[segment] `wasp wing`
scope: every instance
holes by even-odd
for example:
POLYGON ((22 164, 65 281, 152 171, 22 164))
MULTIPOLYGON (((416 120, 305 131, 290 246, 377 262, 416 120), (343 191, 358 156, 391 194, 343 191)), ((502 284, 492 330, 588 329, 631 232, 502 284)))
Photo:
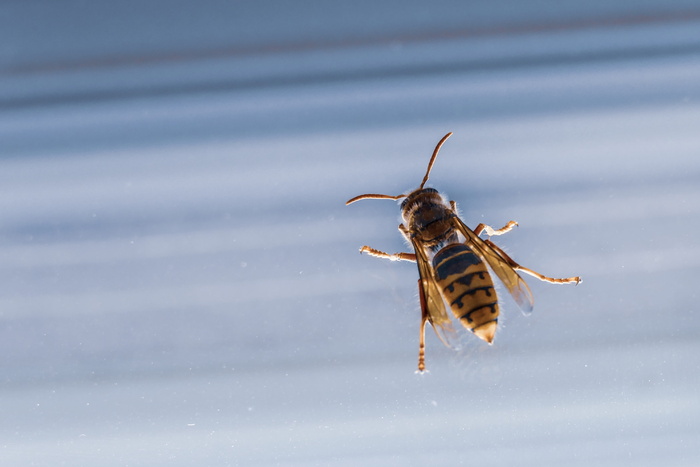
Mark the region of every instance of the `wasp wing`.
POLYGON ((490 245, 491 242, 485 241, 478 236, 457 217, 455 216, 455 223, 458 231, 463 234, 466 240, 466 244, 487 263, 500 280, 506 287, 523 313, 528 314, 532 312, 534 301, 532 294, 528 285, 517 273, 508 260, 496 249, 490 245))
POLYGON ((421 298, 421 305, 424 316, 426 315, 435 332, 446 347, 455 348, 457 339, 455 331, 451 323, 451 320, 446 311, 446 307, 438 286, 435 281, 429 259, 426 253, 420 245, 412 241, 416 257, 420 278, 419 283, 421 298))

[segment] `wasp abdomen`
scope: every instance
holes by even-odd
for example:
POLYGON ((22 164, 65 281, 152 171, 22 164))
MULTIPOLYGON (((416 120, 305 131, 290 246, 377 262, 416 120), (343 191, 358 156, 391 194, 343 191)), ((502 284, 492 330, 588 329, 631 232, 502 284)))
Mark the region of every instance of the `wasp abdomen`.
POLYGON ((436 281, 441 288, 443 296, 450 305, 452 311, 464 326, 486 342, 492 343, 496 329, 499 310, 495 289, 485 264, 469 247, 461 243, 454 243, 446 246, 436 253, 433 259, 434 272, 436 281))

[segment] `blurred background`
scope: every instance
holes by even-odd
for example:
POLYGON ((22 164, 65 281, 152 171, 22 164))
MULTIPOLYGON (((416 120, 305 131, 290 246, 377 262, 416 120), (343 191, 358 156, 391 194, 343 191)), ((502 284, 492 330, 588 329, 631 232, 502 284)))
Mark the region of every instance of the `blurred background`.
POLYGON ((15 466, 98 465, 102 466, 501 465, 693 466, 700 464, 700 355, 697 277, 700 257, 700 9, 696 1, 354 1, 69 1, 1 3, 0 12, 0 462, 15 466), (415 375, 420 314, 414 264, 385 261, 357 254, 363 244, 391 252, 407 250, 398 230, 399 208, 392 201, 368 200, 346 207, 345 200, 362 193, 399 194, 418 187, 435 144, 449 130, 455 133, 443 147, 428 183, 457 201, 465 223, 499 226, 514 218, 521 227, 495 240, 522 264, 552 277, 584 276, 580 286, 557 286, 528 279, 536 300, 534 314, 525 318, 501 287, 502 317, 493 347, 463 332, 459 351, 444 348, 429 329, 427 336, 427 375, 415 375))

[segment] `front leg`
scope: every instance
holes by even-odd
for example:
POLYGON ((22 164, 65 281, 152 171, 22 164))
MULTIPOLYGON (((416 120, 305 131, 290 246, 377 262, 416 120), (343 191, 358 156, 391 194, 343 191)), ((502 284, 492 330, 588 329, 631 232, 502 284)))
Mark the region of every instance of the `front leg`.
MULTIPOLYGON (((472 231, 478 236, 485 231, 488 236, 492 236, 501 235, 510 231, 514 227, 518 226, 518 222, 511 220, 503 227, 499 229, 493 229, 491 226, 481 223, 472 231)), ((450 201, 450 205, 456 216, 457 214, 457 209, 455 201, 450 201)))
MULTIPOLYGON (((416 255, 413 253, 401 253, 389 254, 385 252, 372 248, 368 246, 363 246, 360 250, 361 254, 365 252, 371 255, 376 257, 388 259, 392 261, 397 261, 401 260, 406 261, 416 262, 416 255)), ((398 228, 407 240, 410 241, 410 234, 403 224, 400 224, 398 228)))
POLYGON ((401 260, 406 261, 416 262, 416 255, 412 253, 399 253, 389 254, 385 252, 372 248, 368 246, 363 246, 360 250, 361 253, 367 253, 371 255, 376 257, 388 259, 392 261, 397 261, 401 260))
POLYGON ((501 235, 510 231, 514 227, 518 226, 518 222, 511 220, 503 227, 499 229, 493 229, 491 226, 481 223, 474 230, 475 235, 479 235, 484 231, 489 237, 492 236, 501 235))

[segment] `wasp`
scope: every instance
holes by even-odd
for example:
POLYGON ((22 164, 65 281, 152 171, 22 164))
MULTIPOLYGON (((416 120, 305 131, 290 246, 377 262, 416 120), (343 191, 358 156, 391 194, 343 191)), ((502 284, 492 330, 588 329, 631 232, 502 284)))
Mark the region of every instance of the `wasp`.
POLYGON ((453 347, 455 332, 446 309, 446 304, 463 326, 481 339, 491 344, 495 336, 499 314, 499 302, 490 273, 494 273, 507 289, 523 312, 528 315, 532 310, 534 302, 532 294, 527 284, 516 271, 521 271, 551 284, 581 283, 581 277, 557 278, 548 277, 518 264, 489 238, 505 234, 519 224, 512 220, 497 230, 481 222, 473 231, 458 216, 455 201, 448 201, 435 188, 424 188, 442 144, 451 136, 451 131, 441 139, 435 148, 420 186, 407 194, 394 195, 370 194, 359 195, 347 201, 346 206, 362 199, 382 199, 403 200, 400 205, 403 223, 399 225, 399 230, 414 249, 413 253, 406 252, 390 254, 364 245, 359 252, 394 261, 409 261, 417 263, 419 275, 418 286, 421 311, 421 321, 419 331, 418 372, 425 371, 425 328, 428 321, 441 341, 449 347, 453 347), (480 238, 484 233, 488 238, 480 238))

